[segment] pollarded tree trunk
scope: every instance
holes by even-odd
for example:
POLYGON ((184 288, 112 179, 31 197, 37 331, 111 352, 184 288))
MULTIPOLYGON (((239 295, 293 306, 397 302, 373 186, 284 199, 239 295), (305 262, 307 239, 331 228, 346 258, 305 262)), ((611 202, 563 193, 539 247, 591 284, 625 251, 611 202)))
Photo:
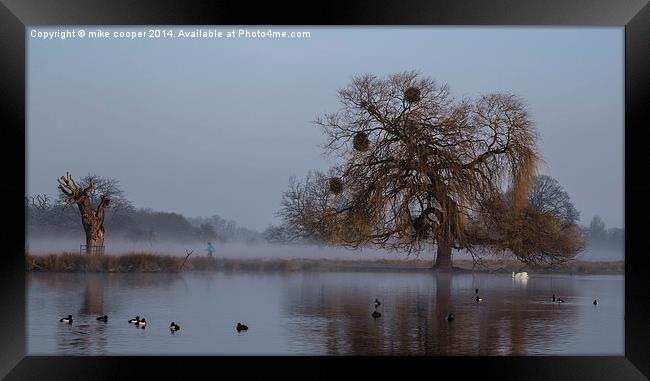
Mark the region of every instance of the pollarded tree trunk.
POLYGON ((104 223, 105 209, 109 202, 107 197, 102 196, 99 204, 96 209, 93 209, 89 199, 82 202, 78 203, 79 210, 82 218, 82 224, 84 228, 86 239, 86 254, 96 253, 99 247, 103 247, 104 243, 104 223))
POLYGON ((443 240, 439 240, 437 244, 437 253, 435 265, 432 267, 437 270, 448 271, 452 270, 452 260, 451 249, 452 251, 451 245, 447 242, 443 240))
POLYGON ((96 218, 94 222, 88 223, 83 223, 85 233, 86 241, 86 251, 88 254, 92 253, 93 248, 100 247, 104 245, 104 232, 103 221, 97 221, 96 218))
POLYGON ((86 232, 86 241, 87 247, 100 247, 104 245, 104 230, 103 226, 92 225, 86 232))
POLYGON ((97 251, 97 247, 103 247, 104 243, 104 223, 105 211, 110 202, 110 198, 105 195, 101 196, 100 201, 96 208, 93 207, 90 195, 95 183, 91 180, 89 184, 84 190, 75 183, 70 174, 66 173, 66 176, 59 177, 59 188, 66 197, 66 202, 69 204, 76 203, 79 209, 86 238, 86 253, 90 254, 97 251))

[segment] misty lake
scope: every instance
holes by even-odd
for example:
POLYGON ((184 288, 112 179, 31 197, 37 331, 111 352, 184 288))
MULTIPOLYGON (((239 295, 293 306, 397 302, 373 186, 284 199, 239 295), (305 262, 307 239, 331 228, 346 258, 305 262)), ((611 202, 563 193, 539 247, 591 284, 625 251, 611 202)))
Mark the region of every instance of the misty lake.
POLYGON ((511 274, 431 274, 424 272, 383 272, 261 273, 228 272, 167 274, 129 274, 27 273, 27 351, 29 355, 413 355, 624 355, 624 275, 530 275, 527 281, 512 279, 511 274), (137 315, 147 318, 147 328, 140 329, 126 322, 137 315), (371 315, 376 297, 383 303, 376 309, 383 315, 375 320, 371 315), (74 321, 71 325, 60 323, 58 319, 72 313, 74 321), (248 325, 249 331, 239 333, 234 329, 238 322, 248 325), (171 334, 169 326, 173 320, 182 328, 171 334), (552 293, 563 298, 565 303, 552 303, 552 293), (94 318, 103 314, 109 315, 107 324, 94 318), (475 288, 484 300, 478 304, 475 299, 475 288), (450 323, 446 318, 450 312, 456 316, 450 323))

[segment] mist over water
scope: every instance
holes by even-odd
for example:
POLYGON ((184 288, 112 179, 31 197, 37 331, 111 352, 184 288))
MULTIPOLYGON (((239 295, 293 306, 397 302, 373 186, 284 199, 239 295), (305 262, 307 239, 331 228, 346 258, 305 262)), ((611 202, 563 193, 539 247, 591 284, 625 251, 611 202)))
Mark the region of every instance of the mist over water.
MULTIPOLYGON (((264 242, 252 243, 237 242, 227 243, 212 242, 216 249, 214 256, 223 258, 242 259, 288 259, 293 258, 361 260, 399 259, 410 260, 416 259, 433 261, 435 257, 433 249, 407 255, 401 252, 392 252, 376 248, 365 248, 356 250, 330 246, 322 246, 302 244, 272 244, 264 242)), ((120 255, 135 252, 148 252, 160 254, 179 256, 186 256, 186 251, 193 251, 192 256, 207 256, 207 242, 198 241, 188 242, 155 242, 151 244, 144 242, 131 242, 124 240, 116 240, 106 239, 105 254, 120 255)), ((80 246, 85 241, 81 238, 77 239, 65 238, 40 238, 28 238, 28 254, 33 255, 44 255, 52 253, 70 252, 74 253, 79 252, 80 246)), ((618 249, 593 247, 589 248, 576 256, 575 260, 592 261, 615 261, 624 259, 623 248, 618 249)), ((470 255, 464 252, 454 252, 454 259, 471 259, 470 255)))
POLYGON ((624 247, 618 248, 610 248, 592 247, 588 247, 585 251, 578 254, 575 258, 576 260, 593 261, 619 261, 624 260, 624 247))
MULTIPOLYGON (((411 259, 433 260, 433 251, 426 251, 416 254, 397 253, 379 249, 367 248, 356 250, 327 246, 307 245, 300 244, 292 245, 261 243, 245 243, 241 242, 225 243, 212 242, 215 247, 214 257, 248 259, 293 258, 347 259, 351 260, 360 259, 411 259)), ((193 251, 192 256, 207 256, 207 242, 198 241, 190 242, 155 242, 151 244, 141 242, 135 243, 122 240, 106 240, 105 249, 105 254, 118 255, 133 252, 149 252, 169 255, 186 256, 186 250, 193 251)), ((79 252, 79 247, 83 240, 48 238, 29 239, 29 255, 41 255, 64 252, 79 252)))

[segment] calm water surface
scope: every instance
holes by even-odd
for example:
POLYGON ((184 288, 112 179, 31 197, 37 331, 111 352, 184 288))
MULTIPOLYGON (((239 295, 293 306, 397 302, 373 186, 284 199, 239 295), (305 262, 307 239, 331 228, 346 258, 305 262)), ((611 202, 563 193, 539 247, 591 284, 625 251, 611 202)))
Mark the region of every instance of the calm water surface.
POLYGON ((155 274, 73 274, 29 273, 27 300, 27 350, 30 355, 419 355, 624 355, 624 279, 622 275, 530 275, 527 281, 514 280, 507 274, 469 274, 437 275, 425 273, 356 272, 324 273, 218 273, 155 274), (137 315, 147 318, 146 329, 138 329, 126 321, 137 315), (373 320, 374 298, 379 298, 381 318, 373 320), (72 325, 59 323, 59 318, 70 314, 75 318, 72 325), (238 321, 251 327, 247 332, 237 333, 235 328, 238 321), (172 320, 182 327, 174 335, 168 329, 172 320), (563 304, 550 302, 553 292, 565 300, 563 304), (94 319, 104 313, 110 317, 107 324, 94 319), (478 288, 483 302, 476 304, 474 288, 478 288), (447 322, 447 313, 455 313, 455 321, 447 322), (598 298, 598 307, 591 303, 598 298))

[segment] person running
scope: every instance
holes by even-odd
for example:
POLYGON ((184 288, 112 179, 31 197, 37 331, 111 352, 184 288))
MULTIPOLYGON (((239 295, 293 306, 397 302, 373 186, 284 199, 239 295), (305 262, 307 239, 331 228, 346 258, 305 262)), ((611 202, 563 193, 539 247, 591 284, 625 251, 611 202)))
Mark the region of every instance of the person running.
POLYGON ((207 247, 208 252, 208 256, 211 257, 213 256, 213 253, 215 249, 211 242, 208 242, 207 247))

